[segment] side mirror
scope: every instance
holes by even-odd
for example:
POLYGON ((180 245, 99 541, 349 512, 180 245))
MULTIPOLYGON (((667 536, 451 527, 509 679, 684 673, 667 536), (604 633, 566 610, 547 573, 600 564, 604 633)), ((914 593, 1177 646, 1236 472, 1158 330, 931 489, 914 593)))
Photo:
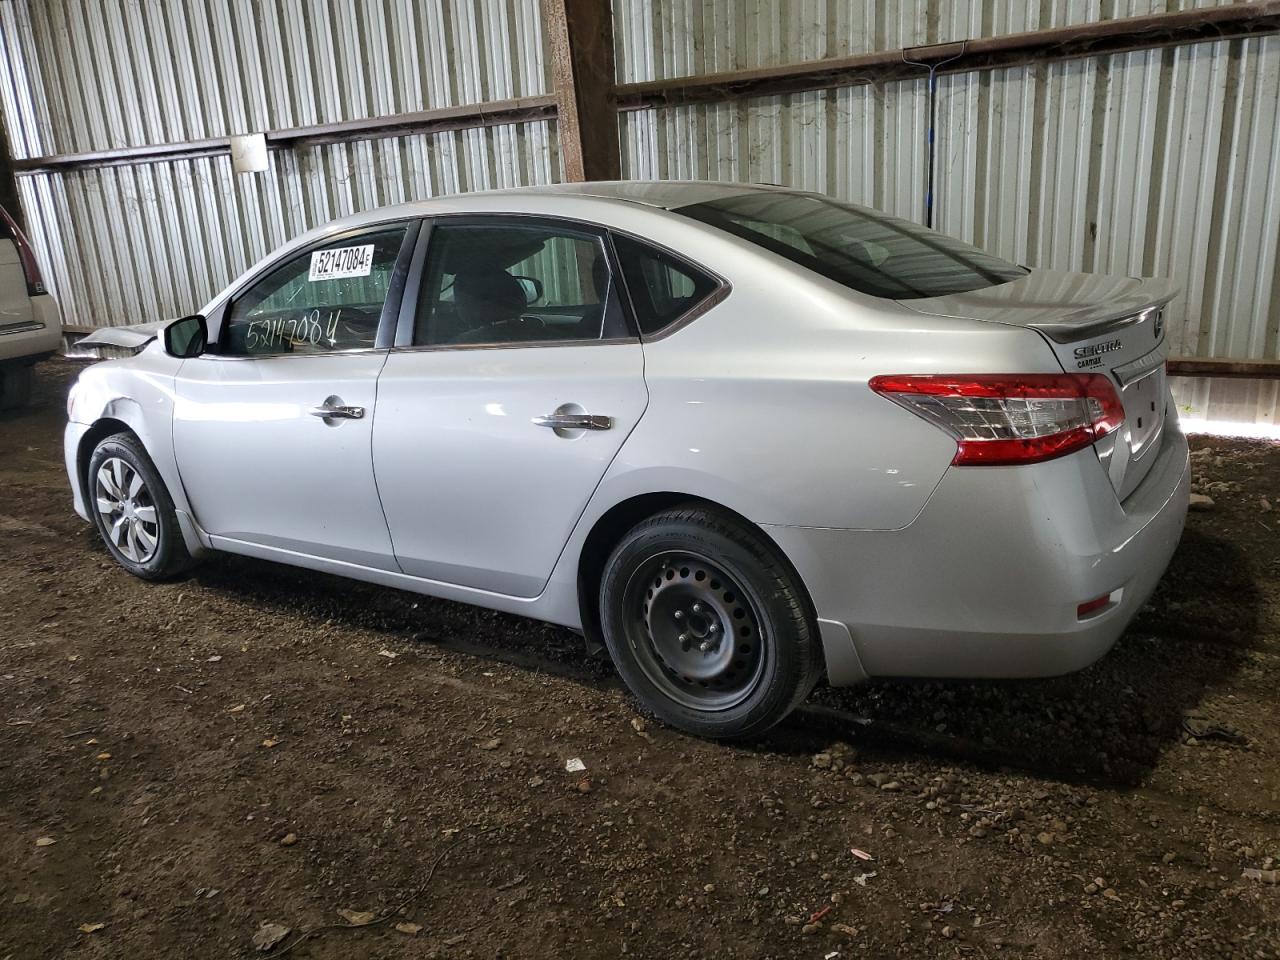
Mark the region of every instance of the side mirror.
POLYGON ((163 331, 163 342, 165 351, 170 355, 179 358, 189 358, 198 356, 204 352, 207 346, 208 332, 205 318, 200 315, 191 315, 172 322, 163 331))
POLYGON ((515 276, 513 277, 520 285, 525 294, 526 306, 530 306, 541 300, 544 294, 544 288, 542 282, 536 278, 525 276, 515 276))

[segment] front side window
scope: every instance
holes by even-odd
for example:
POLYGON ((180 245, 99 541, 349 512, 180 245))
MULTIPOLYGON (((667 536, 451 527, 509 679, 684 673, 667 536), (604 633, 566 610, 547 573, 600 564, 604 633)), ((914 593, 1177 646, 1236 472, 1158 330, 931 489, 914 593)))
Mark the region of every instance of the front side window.
POLYGON ((433 227, 417 312, 413 344, 419 346, 495 345, 555 341, 593 341, 627 334, 603 243, 598 236, 566 227, 498 221, 491 223, 440 224, 433 227))
POLYGON ((352 236, 307 250, 271 271, 230 304, 221 339, 221 352, 226 355, 247 356, 286 354, 315 354, 374 347, 381 313, 406 230, 401 227, 352 236))
POLYGON ((680 208, 675 211, 752 242, 847 287, 877 297, 893 299, 925 298, 975 290, 1019 279, 1028 271, 958 240, 910 222, 889 217, 871 209, 837 202, 821 195, 762 190, 680 208))

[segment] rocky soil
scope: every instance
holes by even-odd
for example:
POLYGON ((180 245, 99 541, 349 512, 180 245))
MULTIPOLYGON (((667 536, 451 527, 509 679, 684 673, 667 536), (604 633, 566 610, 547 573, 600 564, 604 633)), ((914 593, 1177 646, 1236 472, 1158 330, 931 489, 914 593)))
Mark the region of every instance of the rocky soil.
POLYGON ((574 634, 537 623, 247 560, 218 557, 178 583, 150 585, 124 575, 70 507, 60 448, 69 361, 43 364, 37 405, 0 421, 0 960, 127 957, 472 958, 1280 957, 1280 513, 1280 445, 1195 440, 1196 491, 1214 501, 1191 515, 1185 539, 1157 594, 1110 655, 1084 673, 1040 683, 877 683, 853 690, 820 689, 797 717, 757 744, 729 746, 690 739, 640 716, 607 663, 588 657, 574 634))

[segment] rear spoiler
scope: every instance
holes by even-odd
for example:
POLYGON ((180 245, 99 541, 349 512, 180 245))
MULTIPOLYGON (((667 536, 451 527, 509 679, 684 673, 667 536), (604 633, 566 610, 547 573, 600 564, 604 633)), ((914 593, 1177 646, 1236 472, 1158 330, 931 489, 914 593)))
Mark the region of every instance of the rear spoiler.
POLYGON ((1131 293, 1119 296, 1107 303, 1083 307, 1075 312, 1061 313, 1043 321, 1035 321, 1027 324, 1056 342, 1067 343, 1086 337, 1099 336, 1118 331, 1124 327, 1139 321, 1151 311, 1163 307, 1180 294, 1182 288, 1173 281, 1161 278, 1140 278, 1140 286, 1131 293))

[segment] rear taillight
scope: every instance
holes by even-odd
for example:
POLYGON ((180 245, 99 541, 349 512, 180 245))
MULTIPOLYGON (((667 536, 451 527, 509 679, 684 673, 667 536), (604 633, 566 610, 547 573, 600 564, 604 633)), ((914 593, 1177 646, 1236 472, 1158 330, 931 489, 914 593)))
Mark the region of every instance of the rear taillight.
POLYGON ((33 296, 42 295, 47 292, 37 265, 33 251, 25 235, 4 207, 0 207, 0 217, 5 223, 12 234, 14 243, 18 253, 25 278, 28 295, 33 296))
POLYGON ((1118 428, 1124 421, 1123 405, 1110 379, 1103 374, 1025 374, 1017 375, 896 375, 872 377, 869 384, 871 389, 945 430, 957 440, 956 465, 1000 465, 1041 462, 1087 447, 1118 428))

